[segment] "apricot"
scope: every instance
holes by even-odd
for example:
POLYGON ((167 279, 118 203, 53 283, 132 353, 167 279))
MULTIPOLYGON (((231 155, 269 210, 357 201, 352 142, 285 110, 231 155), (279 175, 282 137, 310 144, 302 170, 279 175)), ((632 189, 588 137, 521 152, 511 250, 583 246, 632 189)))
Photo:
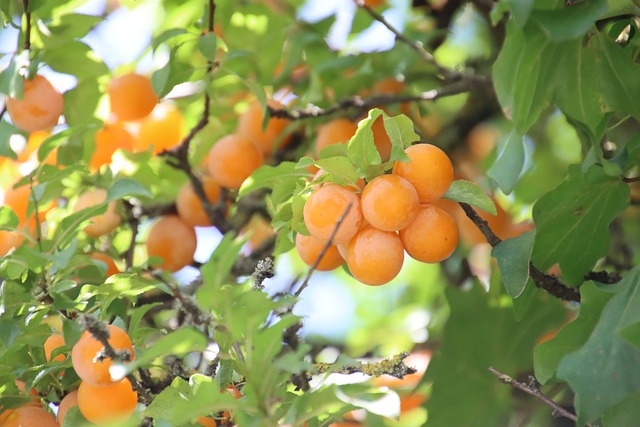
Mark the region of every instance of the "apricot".
POLYGON ((93 154, 89 165, 93 169, 97 169, 102 165, 111 163, 112 157, 116 150, 121 149, 128 151, 132 151, 134 141, 133 136, 129 133, 121 123, 105 123, 101 129, 95 135, 95 145, 93 154))
POLYGON ((197 240, 195 230, 181 221, 177 215, 165 215, 156 221, 150 228, 146 243, 147 253, 149 257, 155 256, 164 259, 158 267, 166 271, 175 272, 192 263, 197 244, 197 240))
POLYGON ((115 114, 119 120, 125 121, 136 120, 140 119, 148 115, 154 108, 158 102, 158 98, 154 91, 150 80, 148 77, 133 73, 129 73, 113 78, 110 82, 108 88, 108 94, 111 112, 115 114))
POLYGON ((62 426, 66 415, 67 411, 73 407, 78 406, 78 390, 73 390, 64 397, 61 401, 58 408, 57 419, 59 425, 62 426))
POLYGON ((54 416, 42 407, 38 406, 23 405, 17 408, 6 411, 0 417, 1 427, 7 427, 58 427, 58 424, 54 416))
POLYGON ((396 231, 404 228, 410 224, 417 214, 419 207, 419 202, 417 193, 414 188, 408 181, 401 177, 394 175, 382 175, 375 178, 368 183, 361 194, 361 203, 363 215, 366 221, 373 226, 381 230, 388 231, 396 231))
POLYGON ((413 222, 405 228, 399 231, 400 237, 407 253, 413 258, 419 261, 427 263, 436 263, 442 261, 450 256, 456 248, 458 243, 458 230, 455 220, 449 213, 435 205, 426 204, 421 206, 417 215, 413 222))
MULTIPOLYGON (((181 187, 176 200, 176 209, 181 220, 187 225, 192 227, 201 226, 212 226, 210 219, 204 208, 200 199, 196 194, 189 180, 181 187)), ((204 176, 202 179, 203 188, 208 200, 210 204, 215 204, 219 201, 221 192, 220 186, 210 176, 204 176)))
POLYGON ((332 241, 336 245, 348 242, 356 233, 362 224, 363 218, 359 198, 354 192, 335 184, 327 184, 312 193, 303 208, 303 214, 304 222, 311 235, 322 241, 328 241, 337 225, 338 227, 332 241), (350 210, 338 226, 338 222, 343 216, 348 208, 350 210))
MULTIPOLYGON (((280 118, 270 117, 265 128, 263 130, 263 124, 265 117, 260 103, 256 100, 251 103, 248 110, 239 117, 236 133, 250 141, 257 146, 265 157, 274 151, 274 148, 281 148, 287 145, 291 139, 291 135, 284 135, 283 131, 289 124, 291 120, 280 118), (275 147, 277 141, 277 147, 275 147)), ((282 103, 271 98, 266 104, 275 109, 280 109, 284 107, 282 103)))
POLYGON ((168 150, 180 144, 184 136, 184 119, 182 114, 173 104, 165 103, 156 106, 151 113, 144 118, 140 123, 140 128, 134 143, 137 150, 143 151, 150 147, 153 147, 152 152, 157 154, 165 150, 168 150))
POLYGON ((330 145, 341 143, 347 143, 355 133, 357 129, 357 124, 345 118, 339 118, 328 122, 318 127, 317 130, 315 144, 315 154, 316 156, 325 148, 330 145))
MULTIPOLYGON (((327 243, 319 240, 312 236, 307 236, 297 233, 295 241, 295 247, 302 260, 310 267, 314 265, 317 261, 321 252, 327 243)), ((330 245, 321 259, 316 268, 319 271, 331 271, 341 266, 345 262, 335 245, 330 245)))
MULTIPOLYGON (((113 383, 109 370, 113 364, 113 360, 102 355, 104 348, 103 344, 98 340, 90 332, 85 331, 77 343, 73 346, 71 355, 72 359, 72 363, 77 375, 86 383, 96 386, 105 386, 113 383)), ((132 361, 135 357, 135 355, 131 341, 127 333, 121 329, 113 325, 107 325, 107 329, 109 334, 108 342, 115 351, 127 351, 132 361)))
POLYGON ((379 230, 369 225, 359 230, 347 246, 347 255, 346 260, 350 271, 357 280, 366 285, 377 286, 386 284, 398 275, 401 270, 404 259, 404 249, 401 240, 397 233, 379 230))
MULTIPOLYGON (((51 356, 53 351, 57 348, 65 346, 65 341, 63 335, 55 333, 51 335, 45 340, 44 347, 45 357, 47 361, 51 361, 51 356)), ((52 359, 60 362, 64 362, 65 358, 64 354, 59 354, 52 359)))
POLYGON ((126 378, 122 380, 112 384, 101 386, 96 386, 84 381, 81 382, 78 390, 78 407, 83 416, 89 421, 96 424, 112 422, 129 418, 133 413, 137 404, 138 393, 132 389, 130 381, 126 378))
POLYGON ((405 149, 405 152, 409 158, 409 162, 395 162, 393 169, 393 174, 400 176, 406 179, 413 185, 417 192, 421 203, 428 203, 439 199, 447 192, 453 180, 453 166, 447 154, 439 148, 430 144, 416 144, 405 149))
POLYGON ((0 257, 6 256, 12 249, 16 248, 21 245, 24 240, 24 236, 16 231, 0 230, 0 257))
POLYGON ((91 258, 105 263, 107 268, 105 276, 108 277, 112 276, 112 275, 120 273, 120 270, 115 263, 113 259, 109 256, 103 253, 99 252, 94 252, 90 254, 91 258))
POLYGON ((16 127, 27 132, 31 132, 48 129, 57 124, 59 118, 63 112, 63 97, 59 91, 44 77, 40 75, 36 75, 30 80, 24 80, 24 90, 22 99, 17 99, 9 96, 6 101, 6 108, 11 120, 16 127))
MULTIPOLYGON (((114 200, 109 203, 105 213, 89 218, 93 222, 86 226, 83 231, 88 235, 95 238, 105 235, 111 232, 121 224, 121 218, 116 209, 116 201, 114 200)), ((104 203, 107 198, 107 191, 99 188, 94 188, 83 193, 78 196, 74 210, 75 212, 104 203)))
POLYGON ((264 161, 262 153, 250 140, 238 134, 231 134, 222 138, 215 143, 209 152, 207 161, 208 171, 212 178, 224 187, 232 189, 239 189, 242 184, 256 169, 262 165, 264 161))

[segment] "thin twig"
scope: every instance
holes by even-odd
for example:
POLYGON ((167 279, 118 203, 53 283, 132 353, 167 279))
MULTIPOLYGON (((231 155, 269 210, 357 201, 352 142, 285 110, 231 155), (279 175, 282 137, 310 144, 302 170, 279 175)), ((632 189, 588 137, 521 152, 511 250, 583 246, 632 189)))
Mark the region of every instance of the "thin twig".
MULTIPOLYGON (((529 271, 530 275, 537 287, 543 289, 552 295, 563 300, 576 302, 580 302, 580 294, 578 290, 568 286, 555 276, 547 275, 538 269, 530 261, 529 266, 529 271)), ((494 247, 502 241, 491 229, 486 221, 467 203, 459 203, 467 216, 476 226, 482 233, 489 244, 494 247)))
POLYGON ((346 207, 343 213, 337 221, 327 241, 313 264, 310 268, 301 285, 294 295, 297 297, 299 297, 304 289, 308 286, 311 277, 317 268, 322 259, 328 250, 330 248, 340 226, 350 211, 352 207, 352 203, 349 203, 346 207))
POLYGON ((461 77, 460 73, 439 64, 435 57, 423 47, 422 43, 410 40, 389 23, 384 17, 369 6, 365 4, 364 0, 355 0, 357 6, 367 11, 372 18, 382 24, 397 37, 395 38, 405 44, 415 51, 424 61, 436 67, 439 73, 443 76, 446 81, 453 81, 457 80, 461 77))
POLYGON ((303 108, 290 110, 269 108, 269 112, 272 117, 286 118, 292 120, 296 120, 326 116, 333 114, 340 111, 351 109, 356 109, 359 111, 365 111, 377 106, 395 104, 407 102, 428 101, 433 101, 440 98, 446 97, 468 92, 478 86, 488 84, 488 80, 480 76, 475 76, 460 80, 443 87, 426 91, 416 95, 379 94, 367 98, 363 98, 359 96, 346 97, 334 105, 324 108, 312 105, 303 108))
POLYGON ((522 383, 499 371, 490 366, 487 370, 497 377, 500 382, 507 384, 532 396, 533 396, 545 404, 553 409, 553 416, 561 416, 571 420, 577 423, 577 418, 575 414, 567 410, 543 394, 539 389, 535 378, 531 377, 532 381, 531 380, 532 385, 527 385, 522 383))
POLYGON ((131 235, 130 242, 124 257, 125 265, 125 271, 129 271, 133 265, 133 261, 135 250, 140 221, 134 214, 135 207, 129 200, 124 200, 124 206, 127 213, 127 220, 131 230, 131 235))
POLYGON ((28 51, 31 47, 31 14, 29 11, 29 0, 23 0, 24 14, 26 22, 25 37, 23 49, 28 51))
POLYGON ((356 361, 356 363, 351 365, 319 363, 313 364, 318 373, 335 373, 346 374, 363 373, 370 376, 377 377, 384 375, 390 375, 396 378, 401 379, 408 375, 415 374, 418 369, 405 365, 404 360, 410 353, 404 352, 392 357, 375 362, 366 362, 356 361))

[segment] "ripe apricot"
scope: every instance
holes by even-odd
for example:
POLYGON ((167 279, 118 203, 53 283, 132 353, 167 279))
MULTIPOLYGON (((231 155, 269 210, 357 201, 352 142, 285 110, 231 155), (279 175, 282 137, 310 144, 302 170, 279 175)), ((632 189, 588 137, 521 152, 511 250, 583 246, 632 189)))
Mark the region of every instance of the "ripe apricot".
POLYGON ((150 113, 158 102, 158 98, 154 91, 150 80, 148 77, 133 73, 129 73, 113 78, 110 82, 108 88, 108 93, 111 112, 115 114, 119 120, 126 121, 141 119, 150 113))
POLYGON ((264 161, 262 153, 258 147, 251 143, 249 139, 238 134, 231 134, 220 139, 214 144, 209 153, 207 162, 209 174, 222 186, 232 189, 239 189, 242 184, 256 169, 262 165, 264 161))
POLYGON ((133 136, 125 128, 122 123, 105 123, 101 129, 95 135, 95 145, 93 154, 90 163, 91 169, 97 169, 102 165, 111 163, 112 157, 116 150, 121 149, 128 151, 132 151, 134 142, 133 136))
POLYGON ((133 413, 137 404, 138 393, 132 389, 130 381, 125 377, 123 380, 109 385, 101 386, 96 386, 84 381, 81 382, 78 390, 78 407, 83 416, 90 422, 97 424, 122 420, 129 418, 133 413))
MULTIPOLYGON (((251 103, 248 110, 239 117, 236 133, 242 136, 257 146, 266 157, 274 150, 274 145, 279 141, 277 147, 281 148, 288 144, 292 135, 283 135, 283 131, 290 122, 290 120, 281 118, 269 117, 266 128, 263 129, 263 124, 265 117, 260 103, 256 100, 251 103)), ((266 104, 275 109, 280 109, 284 107, 282 103, 271 98, 266 104)))
POLYGON ((55 417, 45 409, 40 406, 23 405, 17 408, 7 411, 0 416, 1 427, 28 427, 32 426, 43 427, 59 427, 55 417))
MULTIPOLYGON (((93 222, 86 226, 83 231, 88 235, 95 238, 105 235, 113 231, 121 223, 121 218, 116 209, 116 201, 112 200, 108 205, 105 213, 89 218, 93 222)), ((100 188, 95 188, 79 195, 76 202, 74 210, 75 212, 104 203, 107 197, 107 191, 100 188)))
POLYGON ((62 426, 64 419, 66 415, 67 411, 73 407, 78 406, 78 390, 73 390, 64 397, 61 401, 58 408, 57 419, 59 425, 62 426))
MULTIPOLYGON (((31 196, 31 191, 29 186, 26 185, 15 188, 11 186, 4 194, 4 204, 12 209, 19 219, 19 224, 21 227, 28 223, 30 229, 34 229, 35 225, 35 219, 32 214, 27 217, 27 212, 31 196)), ((40 219, 44 219, 43 215, 40 219)))
POLYGON ((328 122, 318 127, 315 142, 315 155, 318 156, 322 149, 323 149, 330 145, 341 143, 347 143, 355 133, 357 129, 357 124, 345 118, 339 118, 328 122))
POLYGON ((417 214, 419 207, 419 202, 417 193, 414 188, 408 181, 401 177, 394 175, 382 175, 375 178, 368 183, 361 194, 361 205, 364 218, 373 226, 381 230, 388 231, 396 231, 406 227, 411 223, 417 214))
POLYGON ((331 243, 336 245, 348 242, 356 233, 362 224, 363 218, 359 198, 354 192, 335 184, 327 184, 312 193, 304 205, 303 216, 305 224, 311 235, 322 241, 328 241, 340 221, 348 207, 349 211, 340 224, 331 243))
POLYGON ((393 169, 393 174, 400 176, 406 179, 413 185, 417 192, 421 203, 428 203, 436 200, 440 198, 446 193, 450 186, 453 179, 453 168, 450 160, 446 153, 436 146, 429 144, 416 144, 405 149, 405 153, 409 156, 410 162, 395 162, 393 169))
MULTIPOLYGON (((199 197, 196 194, 189 180, 181 188, 176 199, 176 209, 181 220, 187 225, 192 227, 199 226, 208 226, 212 225, 199 197)), ((208 200, 212 204, 216 204, 220 197, 221 190, 219 185, 209 176, 204 176, 202 179, 203 188, 208 200)))
POLYGON ((488 123, 482 123, 475 126, 469 133, 467 137, 467 145, 472 158, 477 162, 484 160, 493 150, 500 136, 499 130, 494 126, 488 123))
POLYGON ((212 417, 201 416, 196 419, 196 423, 200 424, 205 427, 218 427, 218 424, 215 419, 211 418, 212 417))
POLYGON ((6 108, 11 120, 16 127, 27 132, 31 132, 48 129, 56 125, 60 116, 63 112, 63 97, 59 91, 44 77, 40 75, 35 75, 32 80, 24 79, 24 91, 22 99, 17 99, 9 96, 6 101, 6 108))
MULTIPOLYGON (((312 236, 307 236, 300 234, 296 234, 295 246, 300 257, 309 267, 313 266, 326 244, 325 242, 319 240, 312 236)), ((319 271, 328 271, 333 270, 341 266, 345 262, 335 245, 330 245, 321 259, 316 268, 319 271)))
POLYGON ((6 256, 12 249, 16 248, 21 245, 24 240, 24 236, 16 231, 4 230, 0 230, 0 257, 6 256))
POLYGON ((413 222, 408 226, 399 232, 404 248, 411 257, 419 261, 427 263, 436 263, 442 261, 450 256, 458 245, 458 230, 455 220, 449 213, 435 205, 426 204, 421 206, 417 215, 413 222))
POLYGON ((165 215, 156 221, 150 228, 146 243, 147 253, 149 257, 155 256, 163 258, 163 262, 158 267, 166 271, 175 272, 192 263, 197 244, 196 234, 194 229, 182 222, 177 215, 165 215))
POLYGON ((172 148, 180 144, 184 135, 184 119, 182 114, 173 104, 163 103, 156 106, 150 114, 141 121, 139 131, 135 140, 135 149, 142 151, 150 147, 153 147, 152 153, 158 153, 172 148))
POLYGON ((384 126, 384 120, 382 116, 379 116, 374 122, 371 128, 373 133, 374 139, 374 143, 378 151, 383 162, 389 161, 391 155, 392 147, 391 141, 388 135, 384 126))
MULTIPOLYGON (((86 383, 96 386, 105 386, 113 383, 109 370, 114 362, 110 357, 103 357, 104 345, 89 332, 85 331, 77 343, 73 346, 71 355, 72 359, 72 363, 77 375, 86 383)), ((107 329, 109 333, 108 342, 115 351, 127 351, 132 361, 135 357, 133 347, 130 339, 127 333, 121 329, 113 325, 107 325, 107 329)))
POLYGON ((109 256, 103 253, 99 252, 94 252, 90 254, 91 258, 105 263, 107 268, 105 276, 108 277, 112 276, 112 275, 120 273, 120 270, 115 263, 113 259, 109 256))
MULTIPOLYGON (((57 348, 65 346, 65 341, 63 335, 55 333, 51 335, 45 340, 44 347, 45 357, 47 361, 50 361, 53 350, 57 348)), ((59 354, 52 359, 60 362, 64 362, 65 358, 64 354, 59 354)))
POLYGON ((359 230, 347 246, 347 264, 352 275, 358 280, 366 285, 377 286, 385 284, 397 276, 402 267, 404 259, 404 249, 398 233, 379 230, 369 225, 359 230))

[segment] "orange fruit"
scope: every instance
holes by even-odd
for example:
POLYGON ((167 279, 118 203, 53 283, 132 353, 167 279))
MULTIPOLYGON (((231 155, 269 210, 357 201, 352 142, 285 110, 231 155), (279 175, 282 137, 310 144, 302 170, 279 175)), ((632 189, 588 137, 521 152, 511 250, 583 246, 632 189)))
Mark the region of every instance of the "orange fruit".
POLYGON ((416 144, 405 149, 405 153, 409 156, 410 162, 395 162, 393 169, 393 174, 400 176, 406 179, 413 185, 417 192, 421 203, 428 203, 439 199, 447 192, 453 180, 453 168, 450 160, 446 153, 436 146, 429 144, 416 144))
POLYGON ((417 408, 421 406, 428 399, 425 395, 421 393, 416 392, 400 396, 400 407, 401 413, 405 413, 417 408))
MULTIPOLYGON (((176 199, 176 207, 178 215, 185 224, 192 227, 201 226, 208 226, 212 225, 199 197, 195 193, 190 181, 187 181, 181 188, 176 199)), ((215 204, 219 201, 221 192, 220 186, 210 176, 204 176, 202 179, 203 188, 208 200, 211 204, 215 204)))
POLYGON ((339 118, 328 122, 318 127, 317 130, 315 144, 315 155, 318 156, 322 149, 323 149, 330 145, 341 143, 347 143, 355 133, 357 129, 357 124, 345 118, 339 118))
MULTIPOLYGON (((112 200, 108 205, 105 213, 90 218, 91 224, 87 225, 83 231, 88 235, 95 238, 111 233, 121 222, 121 218, 116 209, 116 201, 112 200)), ((75 212, 104 203, 107 197, 107 191, 100 188, 94 188, 79 195, 76 202, 74 210, 75 212)))
POLYGON ((472 128, 467 137, 467 145, 472 158, 474 160, 478 162, 483 160, 491 154, 500 136, 500 133, 498 129, 489 123, 481 123, 472 128))
MULTIPOLYGON (((326 244, 325 242, 319 240, 312 236, 307 236, 297 233, 295 241, 295 246, 300 257, 309 267, 313 266, 326 244)), ((328 271, 333 270, 341 266, 345 262, 335 245, 330 245, 321 259, 316 268, 319 271, 328 271)))
MULTIPOLYGON (((260 103, 256 100, 251 103, 248 110, 239 117, 236 133, 242 136, 257 146, 261 151, 263 155, 268 156, 274 149, 274 145, 278 141, 278 148, 284 147, 291 140, 291 135, 283 135, 283 130, 289 125, 290 120, 281 118, 269 117, 266 128, 262 129, 265 116, 262 110, 260 103)), ((280 109, 285 106, 278 101, 270 99, 266 102, 271 108, 280 109)))
POLYGON ((454 251, 458 243, 458 229, 455 220, 448 212, 437 206, 429 204, 426 204, 421 206, 417 215, 413 222, 408 226, 399 232, 404 248, 411 257, 419 261, 427 263, 436 263, 442 261, 450 256, 454 251))
POLYGON ((40 406, 23 405, 17 408, 7 411, 0 416, 0 426, 5 427, 59 427, 55 417, 45 409, 40 406))
MULTIPOLYGON (((113 383, 109 370, 113 364, 113 359, 106 357, 99 357, 105 348, 99 340, 97 340, 90 332, 85 331, 77 343, 73 346, 71 355, 72 359, 72 363, 77 375, 86 383, 96 386, 105 386, 113 383)), ((108 342, 115 351, 128 351, 131 360, 135 359, 135 355, 131 341, 127 333, 121 329, 113 325, 107 325, 109 335, 108 342)))
MULTIPOLYGON (((45 357, 47 361, 50 361, 53 350, 57 348, 65 346, 65 341, 63 335, 59 334, 52 334, 45 340, 44 347, 45 357)), ((52 359, 60 362, 64 362, 65 358, 64 354, 59 354, 52 359)))
POLYGON ((375 178, 368 183, 361 194, 361 205, 364 218, 368 223, 377 228, 384 231, 396 231, 404 228, 410 224, 417 214, 419 207, 419 202, 417 193, 412 185, 405 179, 395 175, 382 175, 375 178))
MULTIPOLYGON (((28 393, 32 397, 30 403, 25 404, 28 406, 36 406, 40 407, 40 397, 38 393, 35 389, 31 388, 28 393)), ((24 381, 20 380, 15 380, 15 384, 22 395, 27 395, 26 384, 24 381)))
POLYGON ((102 165, 111 163, 112 157, 116 150, 121 149, 128 151, 132 151, 134 142, 133 136, 128 132, 122 124, 117 123, 105 123, 101 129, 95 135, 95 145, 93 154, 90 163, 91 169, 97 169, 102 165))
POLYGON ((153 147, 153 153, 159 153, 165 150, 168 150, 180 144, 184 135, 184 119, 182 114, 173 104, 167 103, 163 103, 156 106, 150 114, 141 121, 139 131, 135 140, 135 146, 137 150, 143 151, 150 147, 153 147))
POLYGON ((340 224, 331 243, 335 245, 348 242, 356 233, 362 224, 363 218, 359 198, 354 192, 335 184, 327 184, 312 193, 304 205, 303 214, 304 222, 311 235, 322 241, 328 241, 341 218, 349 206, 349 211, 340 224))
POLYGON ((130 381, 125 378, 118 382, 103 386, 94 386, 85 381, 81 381, 78 391, 78 407, 83 416, 89 421, 96 424, 112 422, 129 418, 133 413, 137 404, 138 393, 132 389, 130 381))
POLYGON ((14 248, 16 248, 21 245, 24 240, 24 236, 16 231, 0 230, 0 257, 4 257, 14 248))
POLYGON ((108 88, 108 93, 111 112, 115 114, 119 120, 126 121, 141 119, 150 113, 158 102, 158 98, 154 91, 150 80, 148 77, 133 73, 129 73, 113 78, 110 82, 108 88))
POLYGON ((384 120, 382 116, 379 116, 374 122, 371 128, 373 133, 374 143, 378 151, 383 162, 389 161, 391 155, 392 147, 391 141, 388 135, 384 126, 384 120))
POLYGON ((164 259, 158 267, 166 271, 175 272, 192 263, 197 244, 197 240, 195 230, 181 221, 177 215, 165 215, 156 221, 150 228, 146 243, 147 253, 149 257, 155 256, 164 259))
POLYGON ((215 419, 211 418, 212 417, 201 416, 196 419, 196 423, 200 424, 205 427, 218 427, 218 424, 215 419))
POLYGON ((207 163, 209 173, 213 179, 223 186, 232 189, 239 189, 242 184, 256 169, 262 165, 264 161, 262 153, 250 140, 238 134, 231 134, 220 139, 214 144, 209 153, 207 163))
POLYGON ((369 225, 359 230, 347 246, 347 256, 346 260, 350 271, 355 278, 366 285, 377 286, 385 284, 397 276, 401 270, 404 259, 404 249, 398 233, 379 230, 369 225))
POLYGON ((56 125, 60 116, 63 112, 63 97, 59 91, 44 77, 36 74, 31 80, 24 80, 24 91, 22 100, 10 97, 6 98, 6 108, 11 120, 16 127, 27 132, 31 132, 48 129, 56 125))
POLYGON ((65 417, 68 410, 73 407, 78 406, 78 390, 74 390, 67 394, 61 401, 58 408, 57 418, 59 426, 62 426, 65 417))
POLYGON ((91 258, 105 263, 107 268, 105 276, 108 277, 112 276, 112 275, 120 273, 119 269, 112 258, 104 253, 98 252, 94 252, 90 254, 91 258))

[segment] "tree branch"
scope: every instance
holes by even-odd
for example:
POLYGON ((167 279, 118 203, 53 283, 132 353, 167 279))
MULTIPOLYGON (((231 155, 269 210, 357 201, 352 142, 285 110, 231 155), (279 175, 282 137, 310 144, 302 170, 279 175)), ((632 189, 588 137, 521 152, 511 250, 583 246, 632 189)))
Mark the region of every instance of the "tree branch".
POLYGON ((546 396, 539 390, 539 386, 537 380, 532 376, 529 377, 530 381, 529 385, 522 383, 499 371, 492 367, 487 368, 492 374, 496 376, 501 383, 510 385, 515 388, 535 397, 546 405, 552 408, 553 410, 552 414, 557 417, 560 416, 572 420, 573 422, 577 422, 577 418, 575 414, 567 410, 546 396))
MULTIPOLYGON (((567 301, 580 302, 580 294, 578 290, 568 286, 555 276, 547 275, 537 269, 530 261, 529 266, 529 271, 530 275, 537 287, 543 289, 552 295, 560 299, 567 301)), ((482 233, 489 244, 494 247, 502 241, 491 229, 488 224, 469 204, 460 202, 460 205, 469 219, 470 219, 482 233)))
POLYGON ((275 109, 268 107, 270 115, 274 117, 285 118, 292 120, 298 120, 308 118, 327 116, 343 110, 356 109, 359 111, 366 111, 377 106, 384 105, 389 105, 407 102, 428 101, 433 101, 440 98, 446 97, 468 92, 474 88, 481 85, 489 84, 488 79, 480 76, 470 76, 443 87, 426 91, 416 95, 379 94, 367 98, 363 98, 359 96, 353 96, 344 98, 335 105, 324 108, 313 105, 309 105, 303 108, 290 110, 282 109, 275 109))
POLYGON ((407 375, 416 373, 417 369, 408 366, 404 363, 404 359, 410 354, 404 352, 387 359, 383 359, 376 362, 363 362, 357 361, 352 365, 342 365, 322 363, 316 363, 314 366, 318 373, 337 373, 344 374, 363 373, 370 376, 377 377, 384 375, 390 375, 401 380, 407 375))

